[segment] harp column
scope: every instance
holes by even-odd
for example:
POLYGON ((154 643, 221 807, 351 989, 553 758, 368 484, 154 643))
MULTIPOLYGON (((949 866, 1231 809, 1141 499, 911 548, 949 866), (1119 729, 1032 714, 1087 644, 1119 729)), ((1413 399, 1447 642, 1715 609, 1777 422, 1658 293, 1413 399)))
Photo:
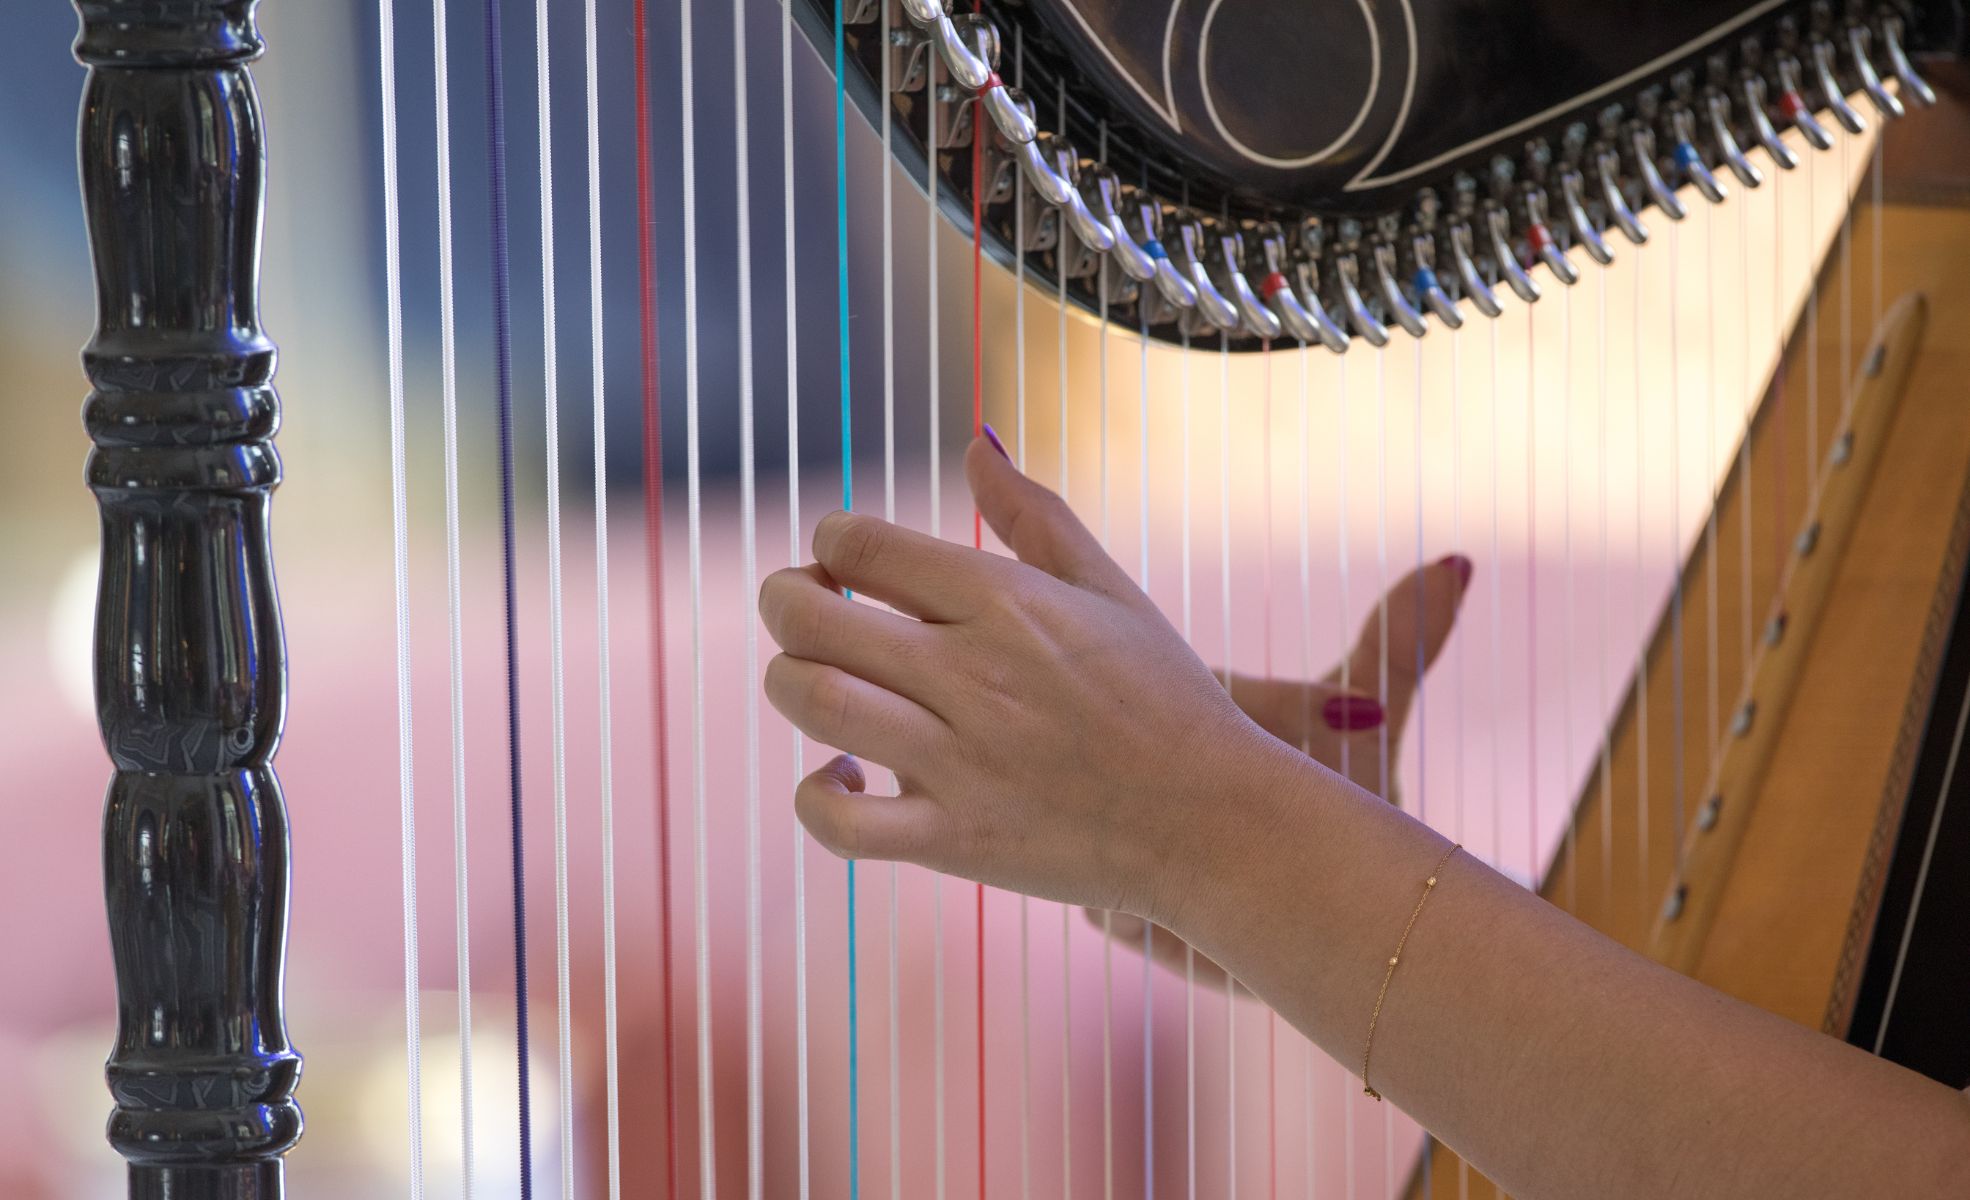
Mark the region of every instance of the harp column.
POLYGON ((106 903, 118 992, 119 1032, 105 1071, 115 1102, 107 1136, 128 1162, 132 1200, 265 1200, 282 1195, 282 1159, 303 1126, 294 1094, 302 1062, 287 1041, 282 1000, 289 846, 285 807, 271 764, 285 715, 284 649, 268 537, 269 500, 281 474, 272 439, 278 423, 274 346, 260 328, 257 311, 263 164, 260 108, 247 65, 262 52, 251 0, 76 0, 82 28, 74 53, 89 70, 80 120, 80 171, 97 284, 98 327, 82 358, 92 387, 83 416, 94 445, 85 473, 101 509, 102 551, 94 650, 99 725, 115 770, 107 793, 103 845, 106 903))

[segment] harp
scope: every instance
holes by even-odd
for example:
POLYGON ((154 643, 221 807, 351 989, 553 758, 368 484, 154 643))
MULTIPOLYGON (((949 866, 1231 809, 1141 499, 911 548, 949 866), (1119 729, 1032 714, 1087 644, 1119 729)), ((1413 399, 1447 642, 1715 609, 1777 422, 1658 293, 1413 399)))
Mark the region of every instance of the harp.
MULTIPOLYGON (((1059 485, 1212 660, 1246 674, 1311 679, 1398 574, 1468 540, 1481 570, 1451 650, 1413 703, 1409 740, 1338 764, 1590 923, 1716 986, 1962 1086, 1967 1066, 1933 1030, 1969 995, 1961 939, 1970 803, 1954 803, 1970 671, 1962 607, 1970 421, 1953 394, 1970 222, 1945 168, 1962 149, 1914 57, 1962 50, 1955 4, 1633 3, 1612 18, 1577 6, 1335 5, 1291 16, 1263 6, 850 0, 697 7, 538 3, 531 50, 514 47, 498 0, 483 10, 486 176, 467 187, 453 167, 451 6, 379 3, 381 165, 395 520, 396 650, 411 1194, 510 1159, 517 1188, 664 1195, 1195 1194, 1467 1195, 1482 1179, 1239 996, 1161 971, 1070 913, 890 868, 840 869, 810 851, 772 796, 803 750, 744 697, 758 668, 751 605, 772 504, 785 505, 794 559, 828 488, 946 534, 964 523, 940 467, 968 419, 1007 427, 1020 466, 1059 485), (458 871, 457 973, 419 941, 416 763, 447 748, 413 729, 413 672, 440 662, 449 695, 416 728, 448 727, 455 845, 503 839, 514 853, 511 962, 468 964, 470 906, 458 871), (610 650, 609 379, 627 359, 642 402, 649 667, 610 650), (504 647, 463 653, 459 419, 498 426, 504 647), (593 618, 564 605, 563 320, 591 331, 593 618), (412 415, 439 410, 446 505, 446 649, 412 656, 412 415), (470 1000, 489 974, 513 999, 515 1127, 474 1125, 470 1000), (420 1031, 434 977, 458 1002, 458 1127, 429 1118, 420 1031), (436 273, 441 383, 406 386, 405 265, 436 273), (541 329, 524 333, 511 312, 509 190, 537 221, 541 329), (456 330, 454 258, 482 255, 493 298, 484 338, 456 330), (522 771, 522 668, 545 676, 546 775, 522 771), (569 811, 600 837, 593 912, 570 900, 569 811), (617 871, 652 880, 641 941, 617 954, 617 871), (615 264, 635 261, 635 356, 603 316, 615 264), (664 511, 664 415, 683 409, 685 515, 664 511), (395 72, 412 23, 430 28, 434 88, 414 100, 395 72), (536 122, 537 199, 506 163, 507 115, 536 122), (436 245, 406 244, 397 221, 410 190, 438 196, 436 245), (555 241, 584 205, 587 297, 555 290, 577 253, 555 241), (700 232, 715 216, 736 258, 720 279, 699 274, 700 232), (468 248, 448 219, 468 191, 486 202, 489 240, 468 248), (502 757, 502 786, 467 790, 466 738, 502 757), (439 131, 434 163, 398 161, 409 112, 439 131), (555 899, 553 986, 527 951, 549 934, 526 888, 555 899), (586 178, 555 169, 554 138, 580 125, 586 178), (705 499, 715 425, 735 511, 705 499), (467 682, 507 694, 498 721, 468 717, 467 682), (635 804, 655 841, 618 848, 613 822, 635 804), (629 107, 605 113, 599 91, 627 56, 629 107), (651 29, 674 32, 674 77, 651 71, 651 29), (674 143, 652 129, 658 90, 680 97, 674 143), (534 104, 503 76, 516 55, 537 68, 534 104), (563 633, 578 620, 597 646, 573 668, 563 633), (545 614, 516 599, 529 569, 545 577, 545 614), (599 960, 597 989, 577 1005, 575 959, 599 960), (551 882, 520 860, 551 836, 551 882), (540 368, 516 367, 515 339, 539 337, 540 368), (783 463, 754 442, 784 415, 783 463), (733 64, 729 89, 696 78, 713 58, 733 64), (544 472, 544 513, 526 512, 530 472, 544 472)), ((104 534, 95 680, 111 779, 102 862, 118 989, 109 1134, 136 1198, 275 1197, 302 1126, 283 1000, 290 835, 272 757, 285 720, 285 658, 270 549, 276 350, 257 317, 264 130, 248 65, 262 53, 253 0, 81 0, 82 184, 100 303, 84 416, 104 534)), ((1380 622, 1377 677, 1416 659, 1380 622)))

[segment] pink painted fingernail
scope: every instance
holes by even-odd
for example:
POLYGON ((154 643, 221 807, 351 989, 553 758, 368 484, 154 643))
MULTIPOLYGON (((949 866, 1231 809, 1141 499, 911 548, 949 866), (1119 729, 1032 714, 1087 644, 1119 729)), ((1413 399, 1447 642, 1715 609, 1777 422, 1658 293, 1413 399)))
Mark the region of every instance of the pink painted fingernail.
POLYGON ((1382 725, 1386 718, 1383 706, 1371 697, 1342 695, 1329 698, 1322 707, 1323 720, 1331 729, 1342 732, 1352 732, 1373 729, 1382 725))
POLYGON ((1450 567, 1456 572, 1459 578, 1461 588, 1467 589, 1474 571, 1474 565, 1473 560, 1462 554, 1451 554, 1440 560, 1442 564, 1450 567))
POLYGON ((1012 459, 997 434, 989 423, 982 423, 982 432, 995 450, 1010 463, 1012 459))

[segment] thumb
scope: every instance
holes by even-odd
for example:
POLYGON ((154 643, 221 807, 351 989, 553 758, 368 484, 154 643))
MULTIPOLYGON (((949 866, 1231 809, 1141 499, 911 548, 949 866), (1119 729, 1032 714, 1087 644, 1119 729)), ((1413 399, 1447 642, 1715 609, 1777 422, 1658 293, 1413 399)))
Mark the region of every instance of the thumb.
POLYGON ((1386 687, 1386 702, 1392 723, 1398 727, 1424 672, 1437 659, 1453 628, 1472 570, 1471 560, 1461 555, 1451 555, 1414 571, 1392 587, 1365 624, 1349 658, 1351 689, 1378 694, 1386 687), (1382 680, 1384 636, 1386 640, 1387 681, 1382 680))
POLYGON ((1059 496, 1019 471, 994 441, 975 437, 965 455, 965 474, 982 518, 1019 560, 1068 583, 1125 600, 1140 595, 1135 586, 1059 496))

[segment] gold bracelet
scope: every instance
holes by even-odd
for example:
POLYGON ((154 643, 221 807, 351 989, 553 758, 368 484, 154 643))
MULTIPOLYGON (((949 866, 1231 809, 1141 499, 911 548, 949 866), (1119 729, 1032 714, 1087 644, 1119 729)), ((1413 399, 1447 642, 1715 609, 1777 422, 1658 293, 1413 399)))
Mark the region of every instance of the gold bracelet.
POLYGON ((1438 882, 1438 877, 1443 867, 1461 846, 1454 844, 1444 854, 1426 880, 1423 891, 1410 915, 1393 954, 1388 960, 1387 969, 1371 1015, 1360 1075, 1363 1082, 1365 1094, 1378 1101, 1382 1100, 1381 1094, 1368 1084, 1368 1077, 1373 1037, 1385 999, 1403 949, 1419 915, 1438 882))

